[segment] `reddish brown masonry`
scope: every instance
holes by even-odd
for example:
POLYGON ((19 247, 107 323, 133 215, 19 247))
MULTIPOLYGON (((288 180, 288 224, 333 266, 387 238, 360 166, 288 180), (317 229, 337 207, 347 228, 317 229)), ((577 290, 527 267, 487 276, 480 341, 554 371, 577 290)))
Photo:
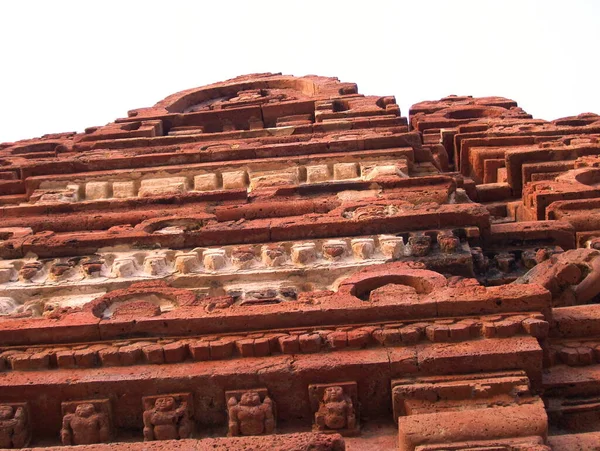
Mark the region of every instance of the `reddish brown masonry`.
POLYGON ((328 77, 255 74, 173 94, 150 108, 135 109, 109 125, 87 128, 84 133, 59 133, 0 146, 0 447, 9 448, 120 450, 400 450, 407 451, 480 450, 497 451, 596 450, 600 438, 600 116, 588 113, 549 122, 532 118, 511 99, 451 96, 414 105, 405 119, 393 96, 361 96, 355 84, 328 77))

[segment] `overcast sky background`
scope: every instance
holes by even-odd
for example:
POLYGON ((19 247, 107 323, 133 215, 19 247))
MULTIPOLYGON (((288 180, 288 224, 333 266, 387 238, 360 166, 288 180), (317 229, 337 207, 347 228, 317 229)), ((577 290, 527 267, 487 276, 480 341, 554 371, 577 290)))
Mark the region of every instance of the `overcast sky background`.
POLYGON ((122 0, 34 1, 21 0, 0 3, 0 142, 34 137, 53 132, 82 131, 85 127, 105 124, 135 108, 150 106, 171 93, 253 72, 281 72, 294 75, 319 74, 357 83, 362 94, 395 95, 404 115, 417 101, 437 99, 450 94, 480 96, 497 95, 512 98, 536 118, 551 119, 587 112, 600 113, 600 0, 538 1, 531 0, 503 1, 327 1, 182 1, 122 0))

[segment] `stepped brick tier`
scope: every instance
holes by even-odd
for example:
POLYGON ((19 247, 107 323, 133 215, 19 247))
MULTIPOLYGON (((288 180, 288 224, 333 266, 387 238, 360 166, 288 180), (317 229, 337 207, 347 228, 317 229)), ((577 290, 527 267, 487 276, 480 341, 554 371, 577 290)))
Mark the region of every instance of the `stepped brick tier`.
POLYGON ((598 450, 600 433, 600 116, 589 113, 548 122, 533 118, 507 98, 452 97, 415 104, 404 118, 393 96, 363 96, 354 84, 332 78, 254 74, 175 94, 105 126, 0 145, 0 447, 107 450, 174 449, 488 451, 598 450))

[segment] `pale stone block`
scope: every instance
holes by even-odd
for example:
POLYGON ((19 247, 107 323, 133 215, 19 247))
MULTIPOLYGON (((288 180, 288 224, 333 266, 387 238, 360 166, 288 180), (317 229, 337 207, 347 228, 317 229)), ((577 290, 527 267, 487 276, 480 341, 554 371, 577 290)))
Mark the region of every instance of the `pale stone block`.
POLYGON ((381 236, 379 239, 380 247, 381 251, 385 257, 395 259, 402 257, 404 254, 404 241, 402 237, 394 236, 381 236))
POLYGON ((253 190, 258 188, 291 185, 296 185, 299 183, 299 179, 297 170, 290 171, 275 171, 251 176, 250 181, 250 189, 253 190))
POLYGON ((194 189, 198 191, 206 191, 217 190, 219 185, 218 182, 218 178, 216 174, 212 173, 207 173, 209 174, 204 174, 198 175, 194 177, 194 189))
POLYGON ((391 177, 406 178, 409 176, 403 172, 397 165, 390 164, 386 165, 376 165, 369 167, 366 166, 361 168, 362 177, 366 180, 372 180, 381 177, 391 177))
POLYGON ((337 180, 351 179, 359 177, 358 170, 358 165, 355 163, 339 163, 334 165, 333 169, 334 175, 334 179, 337 180))
POLYGON ((246 171, 234 171, 230 172, 222 172, 223 188, 226 189, 237 189, 246 188, 248 184, 248 176, 246 171))
POLYGON ((112 269, 112 273, 117 277, 131 277, 136 275, 137 270, 137 266, 134 257, 122 257, 117 259, 113 262, 112 269))
POLYGON ((177 255, 175 259, 175 270, 183 274, 191 273, 194 272, 200 268, 200 261, 197 253, 191 252, 177 255))
POLYGON ((316 248, 315 243, 301 243, 297 244, 294 244, 291 249, 291 258, 293 263, 305 265, 310 263, 316 260, 316 248))
POLYGON ((133 181, 121 181, 113 183, 113 198, 129 198, 137 196, 137 192, 136 183, 133 181))
POLYGON ((164 274, 168 272, 166 258, 163 256, 147 256, 144 260, 143 267, 145 272, 150 275, 160 275, 164 274))
POLYGON ((373 238, 358 238, 351 241, 351 245, 354 256, 359 259, 367 259, 371 258, 374 252, 375 246, 373 238))
POLYGON ((307 175, 307 183, 315 183, 324 182, 330 180, 331 176, 330 177, 329 169, 327 165, 315 165, 306 167, 307 175))
POLYGON ((12 313, 18 308, 20 304, 16 302, 13 298, 9 297, 0 297, 0 316, 5 315, 11 314, 12 313))
POLYGON ((209 249, 204 252, 203 257, 204 268, 211 271, 215 271, 224 268, 226 264, 226 253, 224 249, 209 249))
POLYGON ((90 200, 105 199, 111 197, 110 189, 112 185, 108 182, 88 182, 85 187, 85 196, 86 200, 90 200))
POLYGON ((167 178, 153 179, 142 180, 140 189, 138 193, 139 197, 146 197, 160 195, 164 195, 181 194, 186 192, 188 188, 188 182, 186 177, 171 177, 167 178))

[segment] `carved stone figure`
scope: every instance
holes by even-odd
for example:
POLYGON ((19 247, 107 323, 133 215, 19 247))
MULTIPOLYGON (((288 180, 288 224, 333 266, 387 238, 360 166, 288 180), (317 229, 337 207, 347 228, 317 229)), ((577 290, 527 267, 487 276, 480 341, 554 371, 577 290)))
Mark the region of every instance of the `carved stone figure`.
POLYGON ((20 406, 14 407, 10 405, 4 404, 0 406, 0 448, 21 448, 27 446, 29 439, 29 430, 27 422, 27 413, 24 407, 20 406))
POLYGON ((144 411, 143 415, 144 427, 144 441, 159 440, 171 440, 176 439, 189 438, 192 432, 193 428, 187 401, 182 400, 178 403, 174 396, 165 396, 155 399, 153 407, 144 411))
POLYGON ((345 394, 343 388, 339 386, 333 386, 325 388, 322 399, 319 405, 319 409, 315 414, 315 425, 317 430, 323 431, 327 430, 354 429, 356 426, 356 413, 351 398, 345 394))
POLYGON ((61 433, 61 438, 63 445, 82 445, 108 442, 110 438, 110 425, 108 417, 105 412, 98 412, 93 403, 82 403, 77 405, 74 413, 67 413, 63 418, 61 433))
POLYGON ((259 392, 253 391, 248 391, 242 394, 239 402, 233 395, 228 401, 229 425, 229 436, 270 434, 274 432, 275 426, 275 420, 273 402, 267 395, 261 403, 259 392))

